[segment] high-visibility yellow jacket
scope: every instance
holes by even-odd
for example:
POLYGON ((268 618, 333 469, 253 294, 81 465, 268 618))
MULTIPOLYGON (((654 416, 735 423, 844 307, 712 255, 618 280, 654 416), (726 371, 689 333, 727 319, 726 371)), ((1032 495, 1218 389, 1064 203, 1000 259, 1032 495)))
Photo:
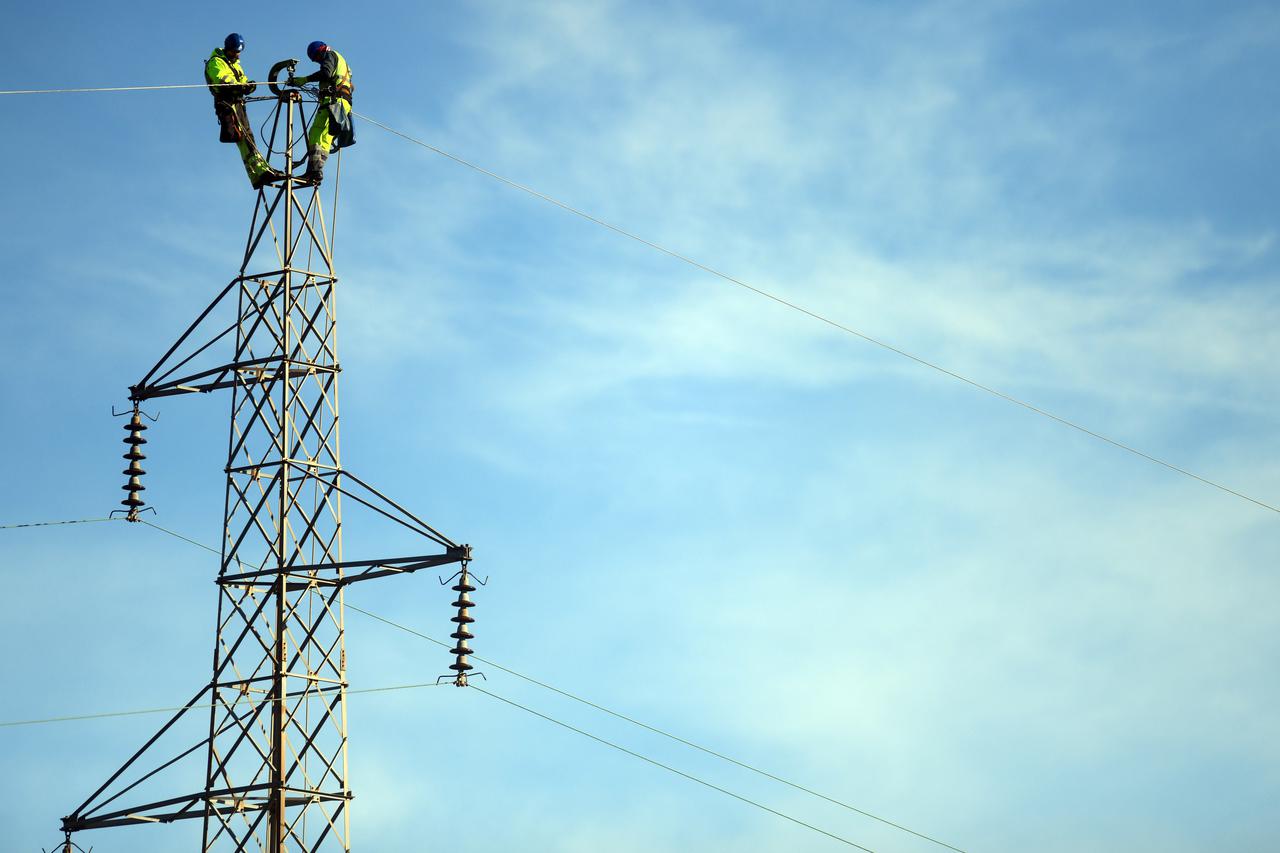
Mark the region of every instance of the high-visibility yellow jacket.
POLYGON ((351 68, 343 56, 332 48, 324 51, 319 70, 313 74, 295 78, 294 82, 299 86, 312 81, 319 83, 321 100, 321 104, 331 103, 335 98, 346 101, 349 109, 353 99, 354 86, 351 68))
POLYGON ((256 84, 249 80, 242 68, 238 59, 232 60, 228 58, 223 48, 215 48, 205 65, 205 77, 215 101, 224 101, 239 100, 254 90, 256 84), (216 84, 240 84, 238 85, 214 85, 216 84))

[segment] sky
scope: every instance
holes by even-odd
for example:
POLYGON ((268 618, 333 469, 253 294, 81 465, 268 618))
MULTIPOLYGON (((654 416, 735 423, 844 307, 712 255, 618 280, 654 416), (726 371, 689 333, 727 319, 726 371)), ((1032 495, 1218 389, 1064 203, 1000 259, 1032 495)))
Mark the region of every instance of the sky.
MULTIPOLYGON (((1010 404, 739 288, 364 123, 343 159, 338 231, 343 464, 476 553, 476 650, 484 657, 969 851, 1262 851, 1280 838, 1277 515, 1010 404)), ((247 6, 22 4, 9 9, 0 89, 200 83, 201 63, 229 30, 243 33, 250 76, 324 38, 351 62, 359 112, 810 310, 1269 504, 1278 503, 1277 390, 1280 10, 1267 3, 931 2, 479 2, 313 4, 275 16, 247 6)), ((98 517, 118 505, 122 446, 112 408, 236 271, 254 199, 232 146, 220 145, 207 92, 189 91, 3 96, 0 338, 9 488, 0 493, 0 524, 98 517)), ((352 839, 355 849, 829 851, 842 844, 473 692, 436 688, 349 698, 352 839)), ((143 525, 99 524, 0 530, 2 721, 179 705, 208 680, 217 558, 143 525)), ((51 848, 66 815, 163 722, 160 715, 0 728, 0 818, 5 852, 51 848)), ((879 852, 943 849, 488 669, 487 689, 879 852)), ((160 400, 146 467, 155 522, 204 543, 219 541, 228 399, 217 395, 160 400)), ((349 611, 346 648, 352 689, 432 681, 450 662, 442 649, 349 611)), ((347 602, 438 638, 450 631, 449 592, 423 574, 352 587, 347 602)), ((90 832, 76 840, 100 853, 197 848, 199 822, 90 832)), ((345 542, 347 556, 386 557, 393 545, 354 523, 345 542)), ((174 794, 200 788, 199 777, 173 779, 174 794)))

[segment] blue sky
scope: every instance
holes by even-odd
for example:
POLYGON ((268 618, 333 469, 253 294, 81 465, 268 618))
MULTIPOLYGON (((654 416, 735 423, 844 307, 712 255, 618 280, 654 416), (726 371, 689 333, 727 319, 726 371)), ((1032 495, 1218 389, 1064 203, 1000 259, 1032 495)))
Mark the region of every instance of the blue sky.
MULTIPOLYGON (((477 552, 479 653, 972 851, 1260 850, 1279 835, 1277 525, 1273 514, 998 401, 653 252, 364 124, 345 159, 338 229, 344 463, 477 552)), ((14 7, 1 89, 198 82, 202 60, 230 29, 244 32, 252 76, 324 37, 352 62, 361 112, 828 316, 1258 498, 1280 500, 1275 453, 1280 264, 1276 217, 1280 14, 1267 3, 538 3, 482 2, 301 7, 286 14, 83 4, 14 7)), ((0 497, 2 523, 100 516, 119 501, 121 432, 109 410, 235 270, 252 199, 231 146, 220 146, 207 93, 196 91, 8 97, 3 101, 4 419, 10 486, 0 497)), ((354 846, 372 850, 444 845, 463 851, 829 850, 841 845, 471 693, 431 690, 350 698, 354 846)), ((0 564, 7 586, 0 720, 180 704, 206 680, 215 603, 212 556, 137 524, 2 531, 0 564)), ((0 818, 8 850, 52 845, 59 821, 162 721, 154 716, 1 730, 0 818)), ((147 478, 158 522, 208 543, 218 541, 227 401, 205 397, 162 402, 147 478)), ((493 672, 491 689, 880 851, 927 850, 930 845, 673 746, 493 672)), ((347 644, 353 688, 432 680, 449 662, 436 648, 351 612, 347 644)), ((430 576, 353 588, 348 601, 438 637, 448 633, 449 599, 430 576)), ((195 826, 108 830, 82 840, 100 850, 162 851, 197 845, 195 826)), ((345 540, 348 555, 384 556, 392 546, 356 526, 345 540)))

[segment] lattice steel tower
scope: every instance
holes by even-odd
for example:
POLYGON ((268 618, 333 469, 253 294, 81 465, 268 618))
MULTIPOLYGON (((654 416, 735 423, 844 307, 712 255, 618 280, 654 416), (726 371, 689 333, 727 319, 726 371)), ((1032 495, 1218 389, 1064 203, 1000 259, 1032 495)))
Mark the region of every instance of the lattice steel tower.
MULTIPOLYGON (((130 389, 134 415, 127 429, 127 517, 136 521, 141 507, 142 403, 159 397, 227 389, 231 391, 231 422, 227 454, 224 532, 218 576, 218 614, 212 679, 93 795, 62 821, 69 849, 71 832, 93 828, 194 819, 203 820, 203 851, 345 851, 350 850, 343 591, 351 583, 453 563, 467 567, 471 549, 446 537, 342 467, 339 446, 337 325, 331 215, 326 222, 319 188, 305 189, 293 177, 258 192, 240 271, 150 371, 130 389), (432 541, 435 553, 379 559, 346 559, 342 549, 342 503, 345 498, 432 541), (167 754, 162 748, 180 721, 208 709, 208 737, 167 754), (177 766, 203 758, 205 777, 175 790, 170 777, 177 766), (235 340, 232 361, 201 367, 218 343, 235 340)), ((273 113, 269 152, 279 147, 283 172, 292 173, 311 98, 273 86, 273 113)), ((466 657, 459 657, 458 680, 465 684, 466 657)), ((465 636, 454 651, 468 651, 465 636)))

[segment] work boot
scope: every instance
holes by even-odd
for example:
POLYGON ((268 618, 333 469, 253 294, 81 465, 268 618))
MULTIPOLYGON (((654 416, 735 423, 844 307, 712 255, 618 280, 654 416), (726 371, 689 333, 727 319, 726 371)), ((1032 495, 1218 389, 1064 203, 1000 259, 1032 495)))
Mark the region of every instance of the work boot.
POLYGON ((308 166, 307 170, 299 179, 302 184, 308 186, 318 186, 322 183, 323 177, 323 168, 328 156, 328 152, 316 151, 310 151, 308 158, 308 166))
POLYGON ((281 172, 273 168, 269 168, 252 181, 252 187, 256 190, 260 189, 268 185, 284 179, 286 176, 281 172))

